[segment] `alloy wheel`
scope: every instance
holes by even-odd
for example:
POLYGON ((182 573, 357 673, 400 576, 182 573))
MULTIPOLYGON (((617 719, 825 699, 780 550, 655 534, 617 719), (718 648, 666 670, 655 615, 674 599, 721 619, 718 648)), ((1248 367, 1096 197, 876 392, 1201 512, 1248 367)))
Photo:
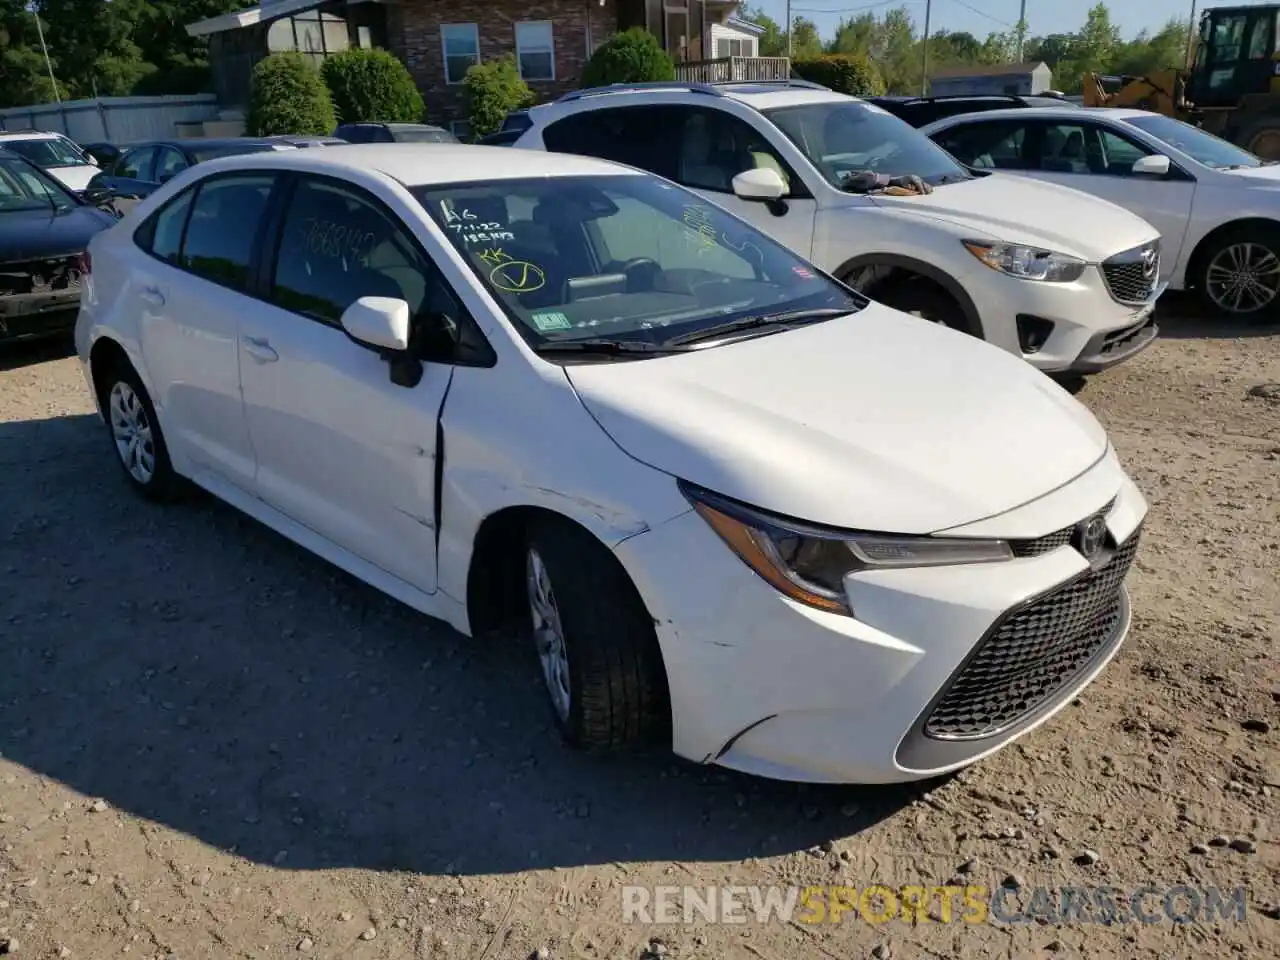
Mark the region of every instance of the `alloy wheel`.
POLYGON ((568 722, 571 693, 569 666, 562 622, 546 566, 536 548, 530 547, 527 552, 526 581, 532 620, 534 640, 544 678, 553 706, 562 722, 568 722))
POLYGON ((1231 244, 1219 251, 1209 263, 1206 274, 1206 292, 1215 305, 1227 312, 1239 314, 1252 313, 1270 305, 1280 293, 1280 259, 1267 245, 1248 241, 1231 244))
POLYGON ((150 484, 155 472, 155 451, 151 424, 141 401, 134 389, 125 381, 117 381, 112 387, 109 398, 109 420, 117 452, 126 470, 133 479, 143 485, 150 484))

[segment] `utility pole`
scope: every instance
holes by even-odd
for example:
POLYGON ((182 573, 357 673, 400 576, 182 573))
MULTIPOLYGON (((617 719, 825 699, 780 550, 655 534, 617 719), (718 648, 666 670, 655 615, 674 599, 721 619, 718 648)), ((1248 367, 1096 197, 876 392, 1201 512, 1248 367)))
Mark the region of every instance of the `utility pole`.
POLYGON ((928 96, 928 82, 929 46, 931 7, 931 0, 926 0, 926 6, 922 46, 922 64, 921 97, 928 96))
POLYGON ((1024 59, 1024 46, 1026 31, 1026 10, 1027 0, 1021 0, 1019 18, 1017 24, 1017 62, 1022 63, 1024 59))
POLYGON ((787 0, 786 5, 786 20, 787 56, 790 61, 792 55, 792 37, 794 25, 793 26, 791 11, 791 0, 787 0))
POLYGON ((39 41, 41 46, 56 103, 60 103, 60 97, 51 64, 46 45, 39 15, 36 12, 35 19, 39 41))

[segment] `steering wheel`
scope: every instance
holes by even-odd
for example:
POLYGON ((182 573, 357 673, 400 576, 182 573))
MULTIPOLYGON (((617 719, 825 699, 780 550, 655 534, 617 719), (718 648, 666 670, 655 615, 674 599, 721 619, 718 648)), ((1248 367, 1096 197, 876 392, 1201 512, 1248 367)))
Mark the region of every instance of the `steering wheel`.
POLYGON ((655 288, 657 277, 663 270, 656 261, 647 257, 636 257, 623 262, 620 271, 626 275, 628 292, 651 291, 655 288))

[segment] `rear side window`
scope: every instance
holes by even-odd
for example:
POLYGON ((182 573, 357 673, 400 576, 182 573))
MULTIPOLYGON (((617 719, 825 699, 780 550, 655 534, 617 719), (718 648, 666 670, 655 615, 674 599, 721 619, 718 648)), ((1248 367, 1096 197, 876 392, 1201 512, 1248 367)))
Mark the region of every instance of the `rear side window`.
POLYGON ((246 174, 203 180, 195 197, 181 246, 180 266, 191 273, 232 289, 247 291, 253 246, 258 226, 274 181, 274 176, 263 174, 246 174))
POLYGON ((936 142, 963 163, 979 169, 1022 170, 1033 168, 1027 155, 1027 129, 1025 124, 1008 121, 984 123, 973 123, 943 131, 935 135, 936 142))
POLYGON ((188 190, 166 206, 155 215, 153 225, 150 229, 150 252, 158 258, 176 266, 180 263, 181 247, 184 229, 186 225, 194 191, 188 190))
POLYGON ((674 180, 678 179, 679 137, 659 135, 658 131, 669 131, 684 119, 670 108, 661 106, 646 106, 593 110, 576 114, 550 124, 543 132, 543 141, 548 151, 584 155, 626 164, 674 180))

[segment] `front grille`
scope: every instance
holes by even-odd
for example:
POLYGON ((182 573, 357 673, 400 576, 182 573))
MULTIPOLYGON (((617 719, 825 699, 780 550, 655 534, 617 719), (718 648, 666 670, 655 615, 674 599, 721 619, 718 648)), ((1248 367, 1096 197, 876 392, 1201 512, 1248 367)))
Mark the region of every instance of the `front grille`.
MULTIPOLYGON (((1016 557, 1032 557, 1042 555, 1069 544, 1075 531, 1080 524, 1074 524, 1035 539, 1010 541, 1012 551, 1016 557)), ((1085 520, 1097 515, 1105 517, 1109 515, 1116 502, 1114 498, 1094 514, 1085 520)))
POLYGON ((80 255, 58 257, 7 263, 0 263, 0 295, 18 295, 60 292, 80 288, 82 280, 80 255))
POLYGON ((1121 303, 1134 305, 1145 304, 1154 294, 1160 274, 1160 246, 1158 240, 1123 252, 1102 262, 1101 270, 1109 292, 1113 299, 1121 303))
POLYGON ((1078 679, 1115 636, 1124 615, 1123 582, 1136 554, 1140 533, 1136 531, 1103 566, 1081 576, 1009 614, 991 630, 973 655, 962 665, 926 720, 924 734, 935 739, 970 740, 993 736, 1017 724, 1078 679))

